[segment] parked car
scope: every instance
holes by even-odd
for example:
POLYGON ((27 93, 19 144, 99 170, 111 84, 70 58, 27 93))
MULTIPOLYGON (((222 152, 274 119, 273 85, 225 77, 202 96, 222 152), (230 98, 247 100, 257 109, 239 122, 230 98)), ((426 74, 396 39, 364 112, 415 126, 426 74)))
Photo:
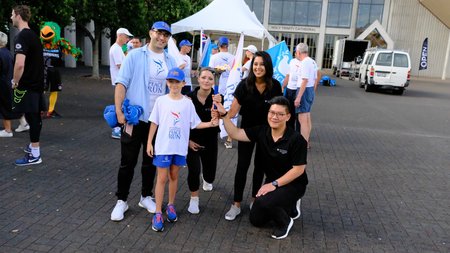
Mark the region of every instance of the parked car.
POLYGON ((393 94, 402 95, 406 87, 408 87, 410 82, 410 77, 411 63, 409 54, 407 52, 396 50, 374 48, 370 48, 365 52, 362 64, 360 65, 359 74, 359 84, 361 88, 364 87, 366 92, 370 92, 378 88, 383 88, 392 89, 393 94))

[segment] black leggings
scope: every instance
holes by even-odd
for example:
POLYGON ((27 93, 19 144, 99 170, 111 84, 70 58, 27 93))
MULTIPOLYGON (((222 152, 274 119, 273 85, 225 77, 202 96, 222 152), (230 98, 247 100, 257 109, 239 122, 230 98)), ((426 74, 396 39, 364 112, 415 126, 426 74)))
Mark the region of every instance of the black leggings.
POLYGON ((40 135, 42 127, 42 121, 41 117, 40 112, 29 112, 24 114, 27 122, 30 127, 29 134, 31 143, 39 142, 40 138, 40 135))
POLYGON ((290 212, 300 198, 302 198, 306 190, 306 184, 294 184, 292 183, 281 187, 260 197, 256 198, 251 210, 249 218, 252 225, 259 227, 263 226, 270 221, 273 220, 278 227, 284 227, 289 223, 290 219, 290 212))
MULTIPOLYGON (((237 165, 234 182, 234 202, 241 202, 243 198, 243 194, 245 187, 247 175, 255 145, 255 142, 242 142, 238 141, 238 160, 237 165)), ((254 162, 253 180, 252 193, 252 197, 255 197, 262 184, 264 177, 264 173, 261 168, 262 167, 257 165, 260 161, 260 152, 258 151, 258 147, 256 144, 256 148, 254 162)))
POLYGON ((200 186, 200 174, 203 169, 203 177, 205 181, 209 183, 214 183, 216 173, 217 165, 218 145, 218 141, 217 137, 210 142, 211 143, 204 144, 205 148, 203 150, 195 151, 188 149, 187 159, 188 173, 188 185, 191 192, 198 191, 200 186))
POLYGON ((131 184, 134 174, 134 169, 137 163, 141 146, 142 146, 142 155, 143 155, 141 168, 142 182, 141 195, 145 197, 154 195, 152 191, 156 172, 156 168, 153 164, 153 159, 147 155, 146 151, 147 147, 147 142, 150 124, 140 121, 138 125, 133 126, 133 129, 131 137, 123 131, 121 135, 121 162, 118 174, 118 188, 116 195, 119 200, 127 201, 131 184))

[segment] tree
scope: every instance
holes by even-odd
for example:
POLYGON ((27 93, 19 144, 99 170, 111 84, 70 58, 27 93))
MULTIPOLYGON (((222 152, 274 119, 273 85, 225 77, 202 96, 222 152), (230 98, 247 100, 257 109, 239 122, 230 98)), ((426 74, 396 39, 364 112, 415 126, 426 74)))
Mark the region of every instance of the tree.
POLYGON ((92 78, 99 78, 99 45, 102 31, 106 28, 114 27, 117 21, 117 14, 116 1, 110 0, 98 0, 94 1, 88 0, 67 0, 72 10, 72 14, 75 19, 76 25, 79 30, 83 31, 84 35, 89 38, 93 46, 93 59, 92 78), (94 22, 94 36, 85 26, 92 21, 94 22))
MULTIPOLYGON (((30 6, 31 12, 31 16, 30 25, 37 27, 43 22, 48 21, 52 21, 58 23, 62 28, 70 23, 71 12, 71 8, 60 8, 66 5, 68 1, 66 0, 53 1, 49 0, 32 1, 30 0, 23 0, 21 1, 17 1, 17 4, 22 4, 30 6)), ((0 31, 9 31, 9 27, 12 8, 16 5, 16 1, 12 0, 2 0, 1 3, 2 7, 0 10, 0 31)))

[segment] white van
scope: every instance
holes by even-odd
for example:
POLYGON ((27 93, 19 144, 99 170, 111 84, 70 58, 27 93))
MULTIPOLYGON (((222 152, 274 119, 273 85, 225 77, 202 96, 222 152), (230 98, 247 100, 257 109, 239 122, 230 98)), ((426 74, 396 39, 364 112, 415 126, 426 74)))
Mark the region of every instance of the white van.
POLYGON ((387 88, 392 89, 393 94, 402 95, 406 87, 408 87, 410 80, 411 63, 409 54, 403 51, 373 48, 372 48, 367 50, 366 51, 359 70, 359 84, 361 88, 364 87, 366 92, 370 92, 378 88, 387 88))

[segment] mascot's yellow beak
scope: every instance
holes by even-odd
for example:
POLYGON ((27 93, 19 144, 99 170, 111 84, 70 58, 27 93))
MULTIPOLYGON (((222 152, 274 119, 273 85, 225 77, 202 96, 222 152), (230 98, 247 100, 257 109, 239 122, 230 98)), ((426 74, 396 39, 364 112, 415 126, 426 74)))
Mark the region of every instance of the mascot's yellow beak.
POLYGON ((49 26, 44 26, 40 31, 40 37, 45 41, 50 41, 55 37, 55 33, 51 27, 49 26))

